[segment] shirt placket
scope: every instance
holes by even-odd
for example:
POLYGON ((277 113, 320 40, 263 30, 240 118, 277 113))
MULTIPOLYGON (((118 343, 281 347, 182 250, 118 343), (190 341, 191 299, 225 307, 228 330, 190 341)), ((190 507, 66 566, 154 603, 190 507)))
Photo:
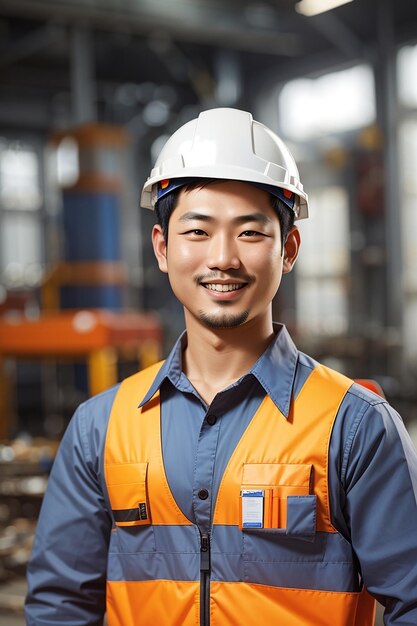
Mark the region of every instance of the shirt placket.
POLYGON ((216 401, 214 400, 207 410, 200 430, 198 442, 196 450, 194 474, 193 487, 193 506, 196 523, 202 533, 206 533, 210 532, 211 520, 213 505, 213 483, 214 471, 220 426, 220 420, 221 416, 216 406, 216 401))

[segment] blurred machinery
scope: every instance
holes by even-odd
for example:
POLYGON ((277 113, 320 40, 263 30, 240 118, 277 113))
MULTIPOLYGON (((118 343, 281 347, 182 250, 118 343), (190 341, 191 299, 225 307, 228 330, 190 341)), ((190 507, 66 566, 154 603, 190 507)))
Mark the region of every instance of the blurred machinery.
POLYGON ((57 133, 52 136, 52 145, 56 147, 58 181, 63 189, 62 222, 64 262, 53 269, 47 278, 43 290, 43 306, 49 308, 103 307, 117 309, 122 308, 122 291, 127 279, 127 272, 121 261, 120 220, 120 196, 124 180, 123 165, 128 138, 124 130, 119 127, 96 123, 81 124, 71 132, 57 133))
POLYGON ((62 260, 47 271, 40 293, 40 314, 27 318, 24 313, 5 311, 0 319, 0 380, 2 403, 0 407, 0 437, 11 436, 13 428, 8 418, 9 410, 6 400, 10 395, 5 366, 6 359, 49 360, 73 360, 79 370, 76 377, 82 388, 90 395, 97 393, 118 381, 117 363, 120 358, 128 358, 141 367, 156 361, 160 357, 162 338, 161 327, 157 316, 123 310, 124 291, 128 283, 128 271, 121 259, 120 224, 120 196, 123 184, 123 166, 128 137, 123 129, 105 124, 87 123, 69 131, 54 134, 51 140, 62 172, 66 167, 66 176, 61 176, 62 196, 62 260), (62 146, 72 146, 71 167, 64 160, 62 146), (82 360, 88 365, 84 376, 78 364, 82 360))
POLYGON ((40 396, 47 397, 55 393, 70 396, 71 411, 82 400, 115 384, 127 373, 154 363, 161 357, 162 331, 158 316, 151 314, 128 311, 123 308, 124 291, 128 283, 128 273, 120 254, 120 193, 122 185, 122 154, 127 144, 127 137, 120 128, 97 124, 86 124, 66 133, 55 134, 51 141, 58 150, 63 141, 70 139, 76 147, 77 166, 73 180, 64 184, 62 210, 63 260, 48 271, 37 299, 41 302, 38 314, 28 315, 28 303, 24 298, 4 304, 0 316, 0 582, 7 582, 0 589, 0 624, 2 610, 22 611, 24 588, 22 580, 30 553, 35 524, 60 435, 65 427, 70 415, 58 415, 60 403, 54 401, 52 415, 42 415, 49 402, 34 403, 31 409, 32 423, 23 423, 18 412, 21 398, 26 396, 26 389, 17 373, 23 363, 32 363, 30 377, 33 386, 41 387, 40 396), (74 371, 70 380, 76 389, 59 389, 59 378, 51 386, 41 373, 46 364, 54 369, 64 366, 74 371), (56 427, 44 428, 45 423, 52 420, 59 422, 56 427), (17 585, 18 592, 11 591, 10 585, 17 585))

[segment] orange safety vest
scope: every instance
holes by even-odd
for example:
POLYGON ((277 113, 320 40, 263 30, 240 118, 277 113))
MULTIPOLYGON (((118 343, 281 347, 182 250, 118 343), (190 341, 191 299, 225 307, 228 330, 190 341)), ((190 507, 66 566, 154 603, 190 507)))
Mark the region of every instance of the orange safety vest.
MULTIPOLYGON (((303 547, 306 541, 314 541, 315 533, 338 534, 331 522, 327 479, 329 446, 333 424, 340 405, 352 381, 320 364, 313 370, 292 405, 288 419, 284 418, 269 396, 265 397, 233 452, 221 481, 213 514, 211 540, 211 568, 215 567, 217 558, 225 558, 216 544, 216 528, 220 525, 240 527, 245 575, 239 581, 210 580, 207 586, 201 587, 201 577, 209 567, 207 547, 196 526, 184 516, 174 499, 166 478, 162 454, 159 392, 140 409, 134 402, 150 388, 161 363, 125 380, 118 390, 110 415, 104 453, 105 479, 114 519, 113 540, 118 540, 120 554, 114 555, 110 544, 109 557, 129 560, 129 576, 107 581, 107 615, 109 626, 211 626, 247 626, 276 624, 282 626, 370 626, 374 624, 375 602, 364 588, 358 592, 299 587, 295 584, 278 586, 251 582, 251 562, 245 550, 255 552, 263 533, 276 533, 280 540, 271 542, 271 555, 264 567, 282 567, 284 577, 286 564, 279 557, 283 542, 290 540, 291 550, 299 549, 300 573, 303 568, 303 547), (189 558, 189 580, 176 580, 175 567, 171 566, 169 579, 147 574, 149 562, 158 570, 158 563, 164 563, 165 571, 178 548, 169 545, 170 533, 178 533, 182 529, 188 539, 183 558, 189 558), (242 528, 246 521, 242 518, 243 494, 263 493, 263 528, 259 530, 242 528), (141 548, 140 534, 145 526, 150 530, 163 525, 168 544, 164 549, 141 548), (209 603, 202 611, 201 602, 209 603)), ((327 561, 332 563, 332 555, 326 555, 327 561)), ((344 545, 349 542, 339 536, 344 545)), ((257 568, 264 565, 257 560, 257 568)))

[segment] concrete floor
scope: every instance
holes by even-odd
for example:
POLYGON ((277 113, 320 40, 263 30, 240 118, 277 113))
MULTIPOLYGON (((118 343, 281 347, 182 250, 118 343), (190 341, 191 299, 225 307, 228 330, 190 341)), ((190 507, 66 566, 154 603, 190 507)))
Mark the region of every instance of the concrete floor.
POLYGON ((23 605, 26 592, 26 583, 25 578, 18 578, 0 585, 0 626, 25 626, 25 620, 23 614, 23 605))
POLYGON ((12 614, 4 614, 0 613, 0 626, 25 626, 25 620, 23 616, 22 615, 20 616, 12 614))

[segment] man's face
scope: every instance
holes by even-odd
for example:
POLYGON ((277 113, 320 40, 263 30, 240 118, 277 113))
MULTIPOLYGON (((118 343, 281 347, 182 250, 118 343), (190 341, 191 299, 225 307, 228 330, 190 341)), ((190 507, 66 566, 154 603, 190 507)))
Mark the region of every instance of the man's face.
POLYGON ((193 320, 209 328, 218 329, 239 327, 251 320, 271 318, 271 302, 279 286, 283 272, 290 271, 295 260, 298 247, 298 229, 291 230, 283 255, 281 248, 281 235, 279 219, 271 206, 269 194, 247 183, 227 181, 211 184, 205 187, 181 191, 177 205, 170 218, 169 225, 168 246, 165 242, 159 225, 154 227, 153 236, 154 249, 161 270, 167 273, 174 293, 184 307, 187 325, 193 320), (294 245, 294 235, 297 240, 294 251, 286 249, 294 245))

